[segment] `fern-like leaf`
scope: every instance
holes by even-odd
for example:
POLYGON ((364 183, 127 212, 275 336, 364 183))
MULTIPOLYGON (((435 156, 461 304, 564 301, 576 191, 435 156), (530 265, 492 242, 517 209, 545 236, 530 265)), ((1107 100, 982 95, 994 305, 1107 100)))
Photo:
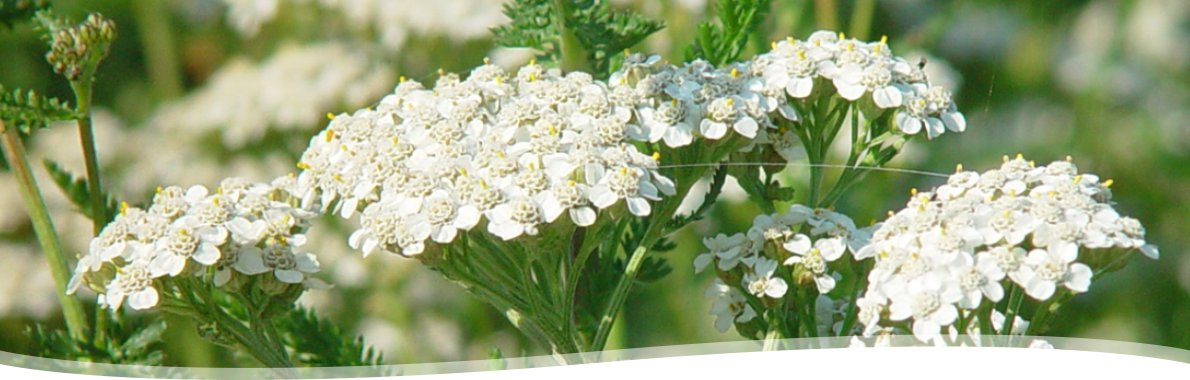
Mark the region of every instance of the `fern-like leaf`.
POLYGON ((719 0, 715 5, 718 23, 706 22, 700 24, 696 40, 687 53, 688 59, 699 58, 716 65, 722 65, 736 60, 741 54, 748 41, 748 36, 759 28, 770 8, 770 0, 719 0))
POLYGON ((341 366, 378 366, 382 361, 382 355, 373 348, 366 346, 362 338, 350 335, 328 320, 319 319, 313 310, 298 308, 278 319, 277 326, 282 332, 286 346, 294 350, 294 358, 304 364, 318 367, 341 366))
POLYGON ((5 126, 18 128, 21 132, 27 134, 33 129, 47 127, 50 123, 61 120, 68 120, 76 118, 77 112, 66 103, 55 98, 41 96, 31 90, 25 91, 18 89, 10 92, 0 85, 0 120, 4 120, 5 126))
POLYGON ((552 52, 557 42, 557 32, 553 20, 553 9, 548 0, 514 0, 506 3, 502 6, 503 12, 509 19, 511 23, 493 28, 492 32, 496 36, 495 41, 498 45, 508 47, 524 47, 536 49, 547 53, 552 52))
MULTIPOLYGON (((663 28, 664 24, 634 12, 623 10, 613 10, 604 0, 562 0, 565 4, 563 25, 572 31, 583 49, 596 77, 605 77, 609 72, 612 58, 642 41, 647 37, 663 28)), ((508 47, 524 47, 536 49, 544 53, 546 59, 558 60, 561 33, 558 29, 556 5, 560 2, 548 0, 514 0, 504 5, 504 12, 511 21, 492 30, 496 37, 497 44, 508 47)))
MULTIPOLYGON (((43 164, 53 180, 80 213, 93 220, 95 219, 90 201, 92 192, 85 178, 76 177, 56 163, 50 160, 45 160, 43 164)), ((100 195, 104 200, 106 220, 99 221, 106 225, 118 214, 119 202, 108 194, 100 190, 100 195)))
POLYGON ((48 328, 38 323, 24 331, 38 349, 34 354, 44 357, 69 360, 118 364, 161 365, 163 360, 163 353, 160 348, 162 335, 166 328, 166 322, 158 317, 151 320, 120 318, 113 319, 106 332, 105 338, 94 341, 79 341, 72 338, 65 330, 48 328))

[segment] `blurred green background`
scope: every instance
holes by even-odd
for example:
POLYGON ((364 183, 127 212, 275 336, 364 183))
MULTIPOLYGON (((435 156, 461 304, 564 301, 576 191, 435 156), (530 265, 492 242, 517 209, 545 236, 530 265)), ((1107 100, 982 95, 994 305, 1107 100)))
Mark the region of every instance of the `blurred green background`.
MULTIPOLYGON (((1133 259, 1125 269, 1105 277, 1063 309, 1049 335, 1135 341, 1190 349, 1190 213, 1190 3, 1183 0, 1005 1, 889 1, 775 0, 768 21, 757 32, 748 55, 787 35, 802 38, 817 29, 841 30, 857 38, 877 39, 886 34, 896 55, 927 58, 930 79, 949 85, 969 122, 967 132, 912 142, 894 166, 947 173, 958 163, 978 171, 998 166, 1002 155, 1021 153, 1041 163, 1072 156, 1081 170, 1112 179, 1117 209, 1144 222, 1150 242, 1162 247, 1161 260, 1133 259)), ((96 83, 97 124, 105 184, 130 203, 145 203, 156 184, 213 184, 231 174, 261 181, 289 172, 308 139, 324 125, 326 112, 345 112, 377 102, 401 76, 432 81, 436 70, 465 71, 487 58, 509 67, 525 63, 533 53, 494 47, 487 29, 504 21, 498 0, 383 1, 363 0, 54 1, 55 9, 77 20, 96 10, 118 23, 118 37, 96 83)), ((396 257, 361 257, 344 244, 350 225, 330 220, 310 237, 334 290, 310 292, 301 300, 383 350, 388 363, 483 359, 495 347, 509 357, 534 352, 501 315, 412 261, 396 257)), ((666 254, 675 270, 661 281, 635 288, 609 348, 657 346, 738 339, 733 332, 717 334, 703 293, 711 274, 694 275, 691 261, 701 251, 701 235, 745 230, 758 210, 729 190, 708 219, 676 234, 677 249, 666 254)), ((0 350, 31 353, 22 330, 34 321, 61 324, 46 266, 41 260, 10 173, 0 171, 0 350)), ((0 32, 0 83, 70 99, 69 86, 44 62, 45 44, 28 22, 0 32)), ((698 23, 710 18, 710 0, 611 1, 665 21, 667 27, 633 50, 657 53, 674 62, 681 59, 698 23)), ((905 203, 909 187, 928 188, 941 184, 937 177, 877 172, 838 205, 861 224, 876 220, 905 203)), ((231 366, 243 363, 197 338, 189 322, 170 319, 166 362, 173 365, 231 366)), ((74 128, 60 126, 31 137, 32 155, 59 161, 82 173, 74 128)), ((90 228, 40 173, 64 241, 76 253, 86 248, 90 228)), ((804 169, 792 167, 789 179, 804 179, 804 169)))

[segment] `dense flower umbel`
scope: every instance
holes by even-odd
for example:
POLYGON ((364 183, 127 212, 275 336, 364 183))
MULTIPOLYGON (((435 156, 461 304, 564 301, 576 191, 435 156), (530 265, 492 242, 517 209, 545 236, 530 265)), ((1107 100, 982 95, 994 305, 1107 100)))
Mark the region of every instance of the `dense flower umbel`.
POLYGON ((700 60, 680 66, 661 64, 658 58, 629 54, 620 70, 603 83, 582 72, 564 74, 532 63, 511 74, 489 63, 474 69, 466 79, 443 72, 433 88, 405 80, 375 108, 332 116, 330 126, 313 138, 299 165, 298 187, 305 206, 337 211, 344 219, 359 214, 362 227, 351 236, 350 244, 366 254, 383 251, 416 256, 430 243, 450 244, 460 232, 480 227, 505 240, 538 233, 538 228, 565 216, 580 227, 593 224, 599 211, 623 203, 633 216, 650 215, 653 201, 674 193, 674 183, 657 172, 659 153, 645 154, 637 146, 643 143, 662 143, 671 149, 693 144, 695 139, 722 140, 738 135, 747 141, 767 142, 766 132, 775 127, 774 117, 798 121, 798 112, 792 104, 814 94, 830 97, 831 92, 803 90, 802 78, 835 79, 838 94, 848 101, 857 101, 870 92, 879 106, 907 112, 899 99, 932 95, 931 107, 918 114, 958 131, 965 126, 945 91, 930 89, 919 69, 890 54, 885 43, 866 43, 819 32, 808 43, 791 40, 775 44, 775 50, 748 61, 716 68, 700 60), (877 78, 850 83, 852 71, 876 71, 873 66, 891 71, 870 73, 877 78))
MULTIPOLYGON (((705 295, 716 298, 712 312, 717 316, 716 328, 723 333, 733 322, 746 323, 758 314, 745 299, 745 294, 762 299, 781 299, 789 289, 789 280, 796 286, 809 286, 824 296, 834 288, 838 274, 829 266, 849 252, 853 252, 867 242, 869 231, 856 228, 851 219, 842 214, 822 209, 813 209, 800 205, 793 205, 788 212, 756 217, 751 228, 746 232, 728 236, 721 234, 711 238, 704 238, 703 242, 709 251, 696 257, 694 263, 696 272, 701 272, 713 264, 718 276, 705 295), (723 279, 737 279, 730 283, 723 279), (780 266, 789 270, 778 270, 780 266)), ((834 313, 833 300, 824 297, 820 301, 827 322, 834 313)), ((823 328, 835 328, 831 322, 823 328)))
POLYGON ((818 31, 804 41, 791 38, 772 44, 773 49, 750 60, 717 68, 698 60, 679 67, 657 64, 658 59, 631 56, 620 71, 612 75, 609 84, 614 88, 630 85, 642 100, 636 108, 641 119, 633 132, 651 142, 662 140, 670 147, 690 145, 695 135, 712 141, 724 138, 730 130, 747 138, 777 143, 787 136, 767 136, 781 119, 797 122, 803 119, 799 112, 817 98, 837 95, 841 100, 871 104, 879 111, 892 110, 896 130, 911 136, 924 130, 930 139, 947 131, 962 132, 966 127, 965 118, 957 109, 948 90, 930 84, 920 66, 893 55, 885 41, 867 42, 846 38, 833 32, 818 31))
POLYGON ((914 193, 906 208, 892 215, 875 231, 871 243, 855 254, 858 259, 875 258, 875 266, 868 276, 869 286, 860 301, 860 322, 868 326, 868 332, 908 320, 914 335, 922 341, 933 340, 963 312, 977 309, 985 302, 993 304, 1005 299, 1005 286, 1017 286, 1034 300, 1045 301, 1064 290, 1072 294, 1087 292, 1094 270, 1112 265, 1100 261, 1107 249, 1136 249, 1154 260, 1158 255, 1157 247, 1144 243, 1144 229, 1136 219, 1119 215, 1111 206, 1110 180, 1102 182, 1094 174, 1080 174, 1070 161, 1060 161, 1039 167, 1019 156, 1005 161, 1001 168, 981 173, 960 170, 933 192, 914 193))
POLYGON ((158 304, 163 280, 181 276, 194 276, 208 279, 218 287, 240 287, 248 276, 264 275, 259 284, 268 288, 266 292, 279 293, 289 286, 321 287, 326 284, 310 276, 319 270, 319 263, 313 255, 301 250, 308 221, 315 214, 296 207, 289 190, 294 178, 280 177, 271 184, 254 184, 238 178, 225 179, 212 195, 202 185, 184 189, 173 186, 160 189, 148 210, 127 207, 91 241, 89 251, 80 258, 68 288, 71 294, 84 284, 100 294, 99 303, 116 310, 126 301, 132 309, 148 309, 158 304))
POLYGON ((428 242, 448 244, 462 231, 485 226, 487 231, 506 240, 525 235, 536 235, 540 226, 566 217, 579 227, 594 224, 597 211, 623 203, 632 215, 650 215, 650 202, 675 193, 672 181, 656 172, 659 156, 642 153, 632 143, 635 98, 617 98, 606 85, 583 73, 563 74, 532 63, 511 74, 494 65, 479 66, 464 80, 453 74, 443 74, 431 90, 414 81, 403 82, 375 108, 334 116, 328 128, 313 138, 301 161, 298 185, 305 205, 331 209, 347 219, 359 213, 362 227, 351 236, 350 245, 368 254, 381 250, 410 256, 423 252, 428 242))

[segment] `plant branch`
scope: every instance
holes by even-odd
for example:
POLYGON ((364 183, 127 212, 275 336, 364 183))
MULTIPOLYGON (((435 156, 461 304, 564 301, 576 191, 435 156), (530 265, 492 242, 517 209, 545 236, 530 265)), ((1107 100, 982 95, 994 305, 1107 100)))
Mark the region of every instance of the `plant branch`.
POLYGON ((70 274, 68 262, 44 200, 34 178, 27 158, 27 154, 16 126, 7 127, 0 120, 0 130, 3 130, 3 149, 9 165, 18 182, 20 191, 33 225, 34 231, 45 254, 55 285, 57 296, 61 305, 67 329, 71 336, 80 341, 87 340, 89 326, 80 300, 65 293, 70 274))
POLYGON ((596 334, 591 343, 591 347, 592 351, 601 351, 606 344, 607 339, 616 316, 626 300, 628 292, 648 252, 647 245, 643 240, 631 254, 623 275, 620 279, 599 321, 599 325, 596 334))

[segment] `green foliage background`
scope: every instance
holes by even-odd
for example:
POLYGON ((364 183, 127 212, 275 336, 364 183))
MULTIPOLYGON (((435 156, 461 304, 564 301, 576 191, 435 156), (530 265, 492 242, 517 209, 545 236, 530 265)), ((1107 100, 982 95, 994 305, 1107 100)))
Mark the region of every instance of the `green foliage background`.
MULTIPOLYGON (((955 99, 969 119, 969 131, 911 143, 900 167, 947 173, 958 163, 980 171, 998 165, 1002 155, 1020 152, 1041 163, 1073 156, 1080 169, 1113 179, 1117 209, 1142 221, 1148 228, 1148 241, 1162 247, 1161 260, 1134 259, 1126 268, 1095 283, 1090 292, 1075 298, 1056 321, 1051 335, 1124 340, 1190 349, 1190 212, 1190 63, 1190 21, 1183 17, 1169 37, 1182 43, 1167 60, 1139 54, 1125 34, 1124 20, 1135 18, 1144 1, 874 1, 772 0, 771 10, 743 49, 741 58, 768 48, 769 41, 791 35, 803 38, 816 29, 830 28, 871 40, 887 34, 894 52, 925 51, 951 64, 963 80, 955 99), (1086 33, 1105 31, 1111 37, 1099 44, 1089 81, 1080 86, 1063 85, 1069 59, 1086 33), (1115 12, 1116 21, 1088 26, 1078 24, 1091 11, 1115 12), (1122 70, 1132 82, 1117 81, 1122 70)), ((101 2, 55 1, 57 10, 78 20, 90 10, 115 20, 121 31, 96 81, 95 103, 137 126, 161 104, 201 85, 218 66, 237 54, 262 59, 284 42, 375 37, 350 35, 336 19, 299 6, 283 5, 279 19, 267 25, 258 36, 245 39, 230 30, 222 17, 182 17, 179 2, 114 0, 101 2), (163 32, 145 18, 163 17, 173 56, 164 62, 148 52, 163 32), (161 65, 172 62, 180 75, 181 91, 161 84, 161 65)), ((402 340, 403 345, 384 351, 384 362, 399 363, 486 358, 495 346, 506 358, 534 352, 500 314, 408 260, 371 257, 364 265, 374 268, 366 286, 350 286, 324 291, 335 306, 317 310, 334 324, 295 320, 318 328, 359 329, 365 317, 381 318, 403 335, 419 328, 415 322, 429 318, 458 331, 423 342, 402 340), (444 345, 455 349, 424 349, 444 345)), ((666 255, 674 270, 659 281, 635 288, 612 335, 611 347, 641 347, 738 339, 733 332, 718 335, 712 327, 708 301, 702 298, 710 274, 693 275, 691 260, 701 249, 700 235, 745 230, 759 209, 743 200, 718 204, 706 219, 674 236, 675 249, 666 255)), ((70 89, 44 61, 45 46, 28 22, 0 34, 0 82, 11 88, 35 89, 48 97, 70 99, 70 89)), ((429 79, 437 69, 464 71, 479 64, 497 42, 490 38, 461 42, 430 36, 413 36, 399 52, 383 57, 396 75, 429 79)), ((618 1, 614 7, 645 8, 666 27, 631 49, 654 52, 673 62, 684 59, 701 22, 713 20, 714 11, 691 12, 670 1, 618 1)), ((895 173, 875 173, 840 203, 840 209, 862 223, 883 218, 886 211, 902 207, 910 187, 928 188, 941 184, 938 178, 895 173)), ((164 334, 166 365, 235 366, 245 362, 193 336, 194 325, 172 317, 164 334)), ((0 350, 36 355, 23 331, 35 321, 19 315, 0 315, 0 350)), ((804 183, 809 171, 794 166, 785 178, 804 183)), ((32 233, 0 237, 2 241, 33 243, 32 233)), ((536 41, 550 36, 533 34, 518 37, 536 41)), ((350 346, 358 342, 303 342, 350 346)), ((45 323, 61 325, 57 314, 45 323)))

